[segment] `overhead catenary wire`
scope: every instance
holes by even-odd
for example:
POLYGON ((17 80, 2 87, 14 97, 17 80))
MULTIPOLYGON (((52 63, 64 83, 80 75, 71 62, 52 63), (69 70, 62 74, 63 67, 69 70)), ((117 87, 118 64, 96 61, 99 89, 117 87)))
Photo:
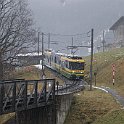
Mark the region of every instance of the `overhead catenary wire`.
POLYGON ((46 33, 45 31, 44 35, 48 40, 46 42, 48 49, 50 48, 50 44, 53 45, 51 44, 55 44, 55 45, 60 43, 64 43, 70 40, 66 38, 70 38, 71 40, 72 36, 75 40, 75 42, 82 42, 82 41, 86 42, 88 39, 89 37, 90 39, 90 32, 92 31, 89 31, 84 33, 71 34, 67 34, 53 33, 46 33), (59 41, 55 39, 53 38, 59 38, 59 41), (62 39, 65 38, 67 39, 62 39))
MULTIPOLYGON (((52 46, 53 48, 53 45, 57 45, 60 44, 64 47, 63 45, 67 45, 65 47, 69 45, 70 44, 66 44, 72 41, 71 38, 72 40, 72 36, 76 44, 80 42, 81 44, 77 46, 82 46, 82 43, 87 41, 87 44, 89 40, 90 43, 90 38, 91 36, 90 35, 91 31, 88 31, 84 33, 69 34, 52 33, 49 33, 45 32, 45 34, 42 30, 42 33, 40 33, 41 36, 43 32, 44 39, 43 43, 46 44, 46 45, 49 50, 52 46), (59 41, 58 39, 59 37, 59 41)), ((85 45, 86 47, 87 45, 88 44, 85 45)))
POLYGON ((52 36, 56 36, 67 37, 72 37, 79 36, 83 36, 83 38, 89 37, 87 36, 88 32, 85 33, 81 33, 73 34, 66 34, 54 33, 44 33, 45 36, 50 36, 48 35, 52 36))

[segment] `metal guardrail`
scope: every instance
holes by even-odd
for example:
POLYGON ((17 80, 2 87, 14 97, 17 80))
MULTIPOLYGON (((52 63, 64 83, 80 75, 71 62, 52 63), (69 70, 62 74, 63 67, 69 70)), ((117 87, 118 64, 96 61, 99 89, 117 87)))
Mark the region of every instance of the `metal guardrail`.
POLYGON ((71 83, 63 85, 59 85, 57 82, 56 89, 56 95, 61 95, 71 93, 77 92, 83 90, 85 88, 84 85, 84 81, 82 80, 78 81, 70 81, 71 83))

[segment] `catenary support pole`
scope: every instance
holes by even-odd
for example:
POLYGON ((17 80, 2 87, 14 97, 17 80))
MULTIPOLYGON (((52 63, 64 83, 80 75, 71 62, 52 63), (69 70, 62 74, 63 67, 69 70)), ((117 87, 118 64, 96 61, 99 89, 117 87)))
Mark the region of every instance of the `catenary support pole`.
POLYGON ((92 76, 93 64, 92 66, 93 58, 93 34, 94 36, 93 32, 94 34, 94 29, 91 29, 91 59, 90 72, 90 90, 92 90, 92 77, 94 76, 92 76))
POLYGON ((48 33, 48 49, 50 49, 50 33, 48 33))
POLYGON ((39 57, 39 42, 40 32, 38 32, 38 41, 37 39, 38 45, 38 50, 37 48, 38 52, 37 50, 38 54, 39 57))
POLYGON ((42 33, 42 77, 40 78, 44 79, 45 78, 44 67, 44 33, 42 33))
POLYGON ((103 46, 103 53, 105 50, 105 31, 103 29, 103 42, 102 40, 103 46))
POLYGON ((73 44, 74 46, 73 41, 73 36, 72 38, 72 45, 71 54, 73 54, 73 44))

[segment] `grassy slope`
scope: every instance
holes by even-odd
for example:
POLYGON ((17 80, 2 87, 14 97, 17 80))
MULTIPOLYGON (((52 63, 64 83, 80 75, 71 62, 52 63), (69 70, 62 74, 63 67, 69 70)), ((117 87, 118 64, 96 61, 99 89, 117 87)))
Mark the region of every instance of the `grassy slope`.
MULTIPOLYGON (((124 84, 123 86, 124 80, 123 76, 124 72, 124 48, 120 48, 122 49, 115 49, 111 51, 102 53, 98 53, 94 55, 94 60, 95 60, 97 61, 93 61, 93 71, 97 71, 97 86, 102 86, 100 85, 108 86, 117 90, 120 94, 124 96, 124 93, 122 92, 124 89, 124 84), (112 82, 112 64, 115 64, 115 71, 116 69, 115 76, 115 84, 113 87, 112 82)), ((89 70, 89 57, 86 58, 86 62, 87 64, 86 69, 89 70)), ((87 70, 86 73, 89 73, 87 70)))
POLYGON ((40 70, 37 69, 33 66, 27 66, 29 67, 25 67, 15 71, 13 75, 15 79, 16 78, 20 78, 28 80, 36 80, 40 79, 40 75, 41 77, 40 72, 41 74, 40 70))
POLYGON ((102 120, 101 118, 96 120, 93 124, 124 124, 124 110, 117 110, 113 111, 109 113, 102 117, 102 120))
MULTIPOLYGON (((120 110, 120 108, 119 104, 116 104, 115 100, 109 95, 106 93, 102 91, 98 90, 88 91, 89 90, 82 92, 81 92, 77 94, 75 94, 74 101, 73 99, 72 106, 69 113, 67 118, 65 124, 90 124, 94 122, 97 118, 99 118, 98 123, 93 123, 96 124, 102 124, 104 123, 99 123, 100 118, 104 116, 108 113, 109 116, 109 113, 120 110)), ((121 123, 114 123, 116 124, 120 124, 121 123)), ((123 117, 124 115, 124 110, 123 112, 123 117)), ((116 120, 114 121, 116 122, 116 120)), ((105 122, 104 124, 106 124, 105 122)))
MULTIPOLYGON (((70 112, 66 120, 65 124, 89 124, 93 122, 93 124, 123 124, 124 122, 124 110, 122 109, 121 108, 109 94, 107 94, 104 92, 96 90, 92 90, 94 91, 84 91, 84 93, 79 93, 82 95, 76 95, 70 112)), ((97 74, 97 86, 107 86, 112 88, 118 91, 120 95, 124 96, 124 80, 123 76, 124 72, 124 48, 120 48, 122 49, 115 49, 111 51, 102 53, 98 53, 94 55, 93 68, 94 73, 96 70, 97 74), (116 71, 115 76, 115 84, 113 87, 112 82, 112 64, 115 64, 116 71)), ((88 78, 90 63, 90 57, 86 57, 86 72, 88 78)))
POLYGON ((13 118, 15 114, 13 113, 8 114, 0 115, 0 124, 4 124, 5 122, 11 118, 13 118))

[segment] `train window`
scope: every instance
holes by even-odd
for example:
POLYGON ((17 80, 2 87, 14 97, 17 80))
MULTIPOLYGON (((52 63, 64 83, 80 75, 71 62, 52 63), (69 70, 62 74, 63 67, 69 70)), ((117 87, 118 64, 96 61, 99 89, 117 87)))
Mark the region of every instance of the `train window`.
POLYGON ((69 62, 65 61, 65 67, 68 68, 68 63, 69 62))
POLYGON ((68 63, 68 69, 69 67, 69 61, 68 63))
POLYGON ((55 58, 54 62, 56 63, 57 62, 56 57, 55 58))
POLYGON ((69 69, 76 70, 84 70, 84 63, 74 62, 69 62, 69 69))

